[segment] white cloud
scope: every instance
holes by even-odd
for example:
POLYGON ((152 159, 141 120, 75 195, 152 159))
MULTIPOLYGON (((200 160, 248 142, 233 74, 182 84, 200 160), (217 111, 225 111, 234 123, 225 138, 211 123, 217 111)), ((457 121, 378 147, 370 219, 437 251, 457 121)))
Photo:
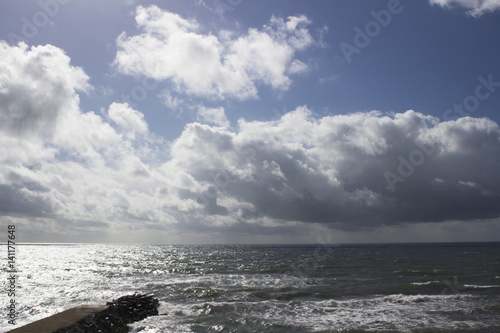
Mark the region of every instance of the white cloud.
POLYGON ((14 136, 51 137, 56 126, 62 114, 77 107, 79 99, 75 91, 89 91, 88 77, 81 68, 69 66, 70 59, 61 49, 48 45, 28 48, 28 46, 22 42, 17 46, 10 47, 5 41, 0 41, 0 52, 2 56, 0 60, 0 129, 14 136))
POLYGON ((112 103, 109 108, 108 113, 109 118, 121 128, 133 137, 136 133, 143 134, 148 132, 148 126, 144 119, 144 115, 137 111, 132 109, 127 103, 112 103))
MULTIPOLYGON (((0 125, 0 217, 24 226, 26 240, 56 239, 61 242, 67 237, 78 240, 117 240, 128 233, 145 237, 134 241, 152 239, 173 242, 182 234, 209 240, 212 235, 288 235, 292 238, 309 231, 327 228, 351 232, 390 225, 401 226, 424 222, 469 221, 489 221, 499 217, 500 177, 497 170, 500 160, 500 127, 488 119, 463 118, 440 123, 438 119, 412 111, 387 115, 377 111, 324 117, 315 116, 307 107, 300 107, 273 121, 248 121, 240 119, 236 128, 195 123, 187 124, 180 136, 168 146, 149 132, 143 115, 126 104, 113 103, 102 115, 79 110, 77 90, 91 90, 83 70, 72 66, 62 50, 50 45, 30 49, 2 44, 3 53, 0 92, 0 118, 15 128, 0 125), (391 186, 386 176, 388 171, 397 177, 391 186), (27 72, 24 76, 12 75, 27 72)), ((198 116, 217 125, 228 125, 222 108, 200 108, 198 116)))
POLYGON ((109 118, 119 126, 117 131, 100 116, 91 111, 86 113, 80 111, 77 90, 86 91, 92 89, 83 70, 70 65, 70 61, 61 49, 50 45, 28 48, 22 44, 12 47, 2 42, 0 46, 2 50, 0 88, 0 117, 2 121, 0 128, 0 215, 22 223, 32 224, 39 223, 45 228, 33 228, 32 240, 60 233, 69 237, 76 234, 95 235, 101 233, 110 233, 129 228, 138 221, 160 221, 170 223, 175 221, 172 216, 162 210, 164 196, 160 199, 157 189, 167 182, 169 175, 163 175, 150 166, 161 163, 157 158, 166 149, 161 141, 148 133, 142 114, 124 104, 112 104, 108 112, 109 118), (141 133, 141 141, 129 133, 141 133))
POLYGON ((476 18, 478 18, 485 14, 489 12, 493 12, 500 9, 500 0, 430 0, 430 3, 439 5, 442 7, 450 8, 458 6, 468 9, 467 14, 468 14, 476 18))
POLYGON ((213 108, 209 108, 202 106, 198 109, 197 115, 198 119, 205 122, 219 126, 225 127, 229 127, 230 124, 225 114, 223 107, 213 108))
POLYGON ((302 107, 273 122, 248 122, 240 120, 238 131, 232 132, 199 124, 190 124, 172 147, 172 163, 189 173, 193 182, 204 185, 191 193, 193 197, 202 196, 206 214, 232 216, 236 225, 241 219, 255 223, 264 218, 281 221, 315 222, 347 230, 391 224, 453 220, 467 220, 479 215, 484 219, 498 216, 497 201, 500 195, 500 180, 495 167, 500 159, 500 130, 497 124, 485 119, 464 118, 453 122, 440 123, 434 118, 411 111, 389 117, 377 112, 315 118, 307 108, 302 107), (400 157, 415 164, 410 175, 398 173, 400 157), (394 184, 395 192, 389 190, 386 172, 391 172, 400 176, 402 181, 394 184), (443 182, 435 183, 437 177, 443 182))
POLYGON ((287 90, 291 82, 289 75, 305 71, 308 67, 294 56, 296 52, 305 49, 312 44, 313 40, 306 27, 310 22, 305 16, 289 17, 286 22, 280 18, 272 17, 270 23, 259 30, 251 28, 243 35, 233 38, 232 33, 227 31, 220 32, 219 37, 214 35, 201 33, 199 25, 196 21, 187 19, 154 6, 145 7, 139 6, 136 12, 136 23, 143 33, 133 36, 128 36, 123 32, 117 39, 118 50, 114 63, 121 73, 132 75, 142 75, 159 80, 172 80, 177 91, 198 96, 223 99, 228 97, 242 99, 257 97, 257 83, 268 84, 275 89, 287 90))
POLYGON ((270 21, 270 27, 267 27, 270 34, 274 34, 279 36, 278 39, 287 40, 290 45, 295 49, 299 50, 303 50, 307 48, 314 42, 307 28, 304 28, 312 22, 304 15, 300 16, 290 16, 286 22, 283 19, 273 16, 270 21), (272 27, 276 27, 275 31, 272 27))
POLYGON ((184 102, 181 98, 172 95, 169 91, 166 91, 159 95, 160 98, 167 107, 173 111, 177 111, 179 108, 184 102))

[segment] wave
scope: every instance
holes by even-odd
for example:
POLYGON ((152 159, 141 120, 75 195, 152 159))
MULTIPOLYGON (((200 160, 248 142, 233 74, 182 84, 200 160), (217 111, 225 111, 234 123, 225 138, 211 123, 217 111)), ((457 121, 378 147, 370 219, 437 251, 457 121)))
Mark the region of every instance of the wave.
POLYGON ((393 271, 393 274, 405 275, 414 276, 418 276, 437 275, 443 275, 448 273, 447 271, 435 269, 433 270, 421 270, 415 269, 417 270, 399 270, 393 271))
POLYGON ((282 270, 280 265, 286 264, 283 269, 293 267, 290 263, 301 262, 295 257, 306 258, 313 252, 307 248, 252 248, 248 251, 230 247, 203 248, 199 247, 125 246, 118 247, 85 245, 74 247, 42 247, 26 246, 20 254, 21 284, 23 301, 19 308, 19 323, 23 324, 68 308, 83 304, 103 304, 119 295, 141 292, 155 295, 160 301, 160 316, 152 317, 133 325, 134 332, 150 333, 161 332, 337 332, 355 332, 416 332, 417 328, 422 328, 422 332, 454 332, 465 327, 481 332, 488 332, 488 327, 498 323, 500 297, 498 293, 498 270, 469 260, 466 264, 439 258, 427 263, 427 257, 417 254, 416 261, 394 262, 390 253, 371 257, 368 250, 363 252, 347 250, 331 258, 327 265, 315 267, 314 273, 297 270, 282 270), (381 262, 369 259, 378 257, 381 262))
POLYGON ((500 288, 500 285, 475 285, 466 284, 462 285, 466 288, 475 289, 483 289, 496 288, 500 288))
POLYGON ((477 330, 493 325, 498 311, 488 310, 480 301, 480 297, 469 295, 406 295, 399 294, 393 295, 331 300, 295 300, 291 301, 263 300, 252 302, 207 302, 199 304, 183 304, 168 302, 161 302, 160 313, 167 313, 162 317, 156 318, 152 317, 133 325, 132 332, 179 332, 216 331, 214 324, 222 331, 261 331, 284 332, 350 332, 345 328, 362 332, 367 331, 416 332, 418 328, 427 327, 426 332, 441 332, 454 331, 453 328, 464 327, 477 330), (484 310, 477 313, 481 320, 470 319, 469 310, 480 307, 484 310), (149 328, 158 330, 145 330, 149 328))
POLYGON ((442 285, 444 284, 440 281, 427 281, 423 282, 412 282, 411 285, 419 286, 434 285, 442 285))

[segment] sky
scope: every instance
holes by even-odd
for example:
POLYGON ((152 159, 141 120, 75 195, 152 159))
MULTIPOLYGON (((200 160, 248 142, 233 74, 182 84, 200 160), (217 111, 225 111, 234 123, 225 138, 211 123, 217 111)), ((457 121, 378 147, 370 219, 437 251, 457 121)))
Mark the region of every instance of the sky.
POLYGON ((142 1, 126 0, 55 0, 21 1, 7 0, 0 2, 0 225, 16 225, 18 242, 99 242, 168 244, 359 243, 406 242, 500 241, 500 0, 391 0, 385 1, 225 0, 142 1))

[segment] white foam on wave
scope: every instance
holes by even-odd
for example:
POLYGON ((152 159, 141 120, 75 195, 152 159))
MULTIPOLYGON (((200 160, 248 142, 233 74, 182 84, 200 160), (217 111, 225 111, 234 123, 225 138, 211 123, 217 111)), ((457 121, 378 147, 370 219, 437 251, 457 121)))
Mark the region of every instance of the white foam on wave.
POLYGON ((481 289, 498 288, 500 287, 500 285, 478 285, 464 284, 464 288, 481 289))
POLYGON ((423 282, 412 282, 411 285, 421 286, 425 285, 436 284, 442 283, 439 281, 427 281, 423 282))
MULTIPOLYGON (((408 331, 416 328, 429 327, 440 329, 447 329, 460 327, 479 328, 481 323, 467 319, 465 314, 469 312, 478 297, 471 295, 380 295, 375 297, 338 300, 304 301, 297 300, 291 301, 227 302, 208 302, 202 305, 163 303, 161 309, 167 312, 167 316, 150 317, 139 323, 133 324, 132 332, 153 333, 162 331, 175 332, 192 332, 192 323, 198 316, 219 318, 219 325, 222 330, 227 324, 223 321, 228 317, 236 317, 243 313, 245 318, 255 319, 256 322, 265 322, 271 324, 299 327, 311 332, 350 328, 370 330, 389 330, 408 331), (459 320, 450 319, 449 313, 463 313, 459 320), (160 331, 147 331, 154 328, 160 331)), ((205 322, 201 319, 195 321, 201 325, 205 322)))
POLYGON ((296 307, 295 315, 283 313, 289 324, 300 324, 314 331, 337 329, 341 330, 346 327, 370 330, 374 329, 407 331, 415 328, 422 327, 448 328, 465 324, 471 327, 480 325, 476 322, 464 320, 453 322, 447 314, 453 312, 467 313, 476 297, 464 295, 399 295, 378 296, 371 298, 364 298, 345 300, 334 300, 314 302, 307 300, 296 307))
POLYGON ((148 317, 142 321, 130 324, 131 330, 132 333, 138 332, 145 333, 182 332, 192 332, 190 322, 192 318, 195 318, 203 314, 206 309, 202 307, 196 307, 191 304, 185 304, 164 302, 160 302, 160 305, 158 309, 159 316, 154 316, 148 317))
POLYGON ((181 275, 169 277, 169 279, 158 279, 155 283, 163 285, 167 285, 178 286, 182 285, 191 286, 216 286, 221 289, 232 288, 240 288, 273 289, 289 287, 300 288, 307 286, 309 281, 308 279, 301 278, 293 276, 288 276, 268 274, 251 275, 245 274, 212 274, 210 275, 181 275))

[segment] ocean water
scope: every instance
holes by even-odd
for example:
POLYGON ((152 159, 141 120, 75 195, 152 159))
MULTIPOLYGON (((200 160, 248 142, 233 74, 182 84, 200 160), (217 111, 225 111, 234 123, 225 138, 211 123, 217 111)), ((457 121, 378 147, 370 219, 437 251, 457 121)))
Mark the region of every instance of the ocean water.
MULTIPOLYGON (((283 246, 217 245, 199 246, 62 244, 56 245, 17 245, 18 286, 16 297, 18 316, 16 326, 8 325, 6 315, 1 318, 0 333, 72 307, 84 304, 103 304, 112 299, 136 292, 154 294, 160 301, 160 315, 132 324, 130 332, 154 333, 159 332, 440 332, 500 332, 500 243, 456 243, 446 244, 307 246, 283 246)), ((1 301, 7 305, 8 299, 3 291, 1 301)))

